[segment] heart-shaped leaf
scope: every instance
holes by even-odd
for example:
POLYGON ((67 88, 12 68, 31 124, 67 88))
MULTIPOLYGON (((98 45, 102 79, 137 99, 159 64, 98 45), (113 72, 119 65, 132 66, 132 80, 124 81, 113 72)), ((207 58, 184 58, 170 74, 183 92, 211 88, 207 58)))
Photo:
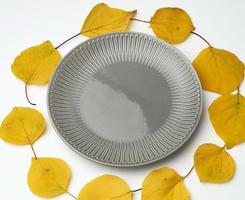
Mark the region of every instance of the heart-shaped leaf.
POLYGON ((142 187, 142 200, 188 200, 190 199, 190 195, 188 190, 187 189, 184 184, 183 177, 179 175, 176 171, 172 169, 167 167, 164 167, 159 169, 151 171, 149 175, 148 174, 144 180, 142 187))
POLYGON ((110 175, 104 175, 94 179, 90 182, 85 185, 81 190, 78 197, 78 200, 106 200, 110 199, 127 200, 131 200, 132 198, 132 193, 129 187, 125 181, 120 178, 116 176, 110 175))
POLYGON ((15 75, 23 81, 28 84, 44 84, 48 83, 52 75, 54 70, 61 59, 59 52, 55 49, 50 41, 46 41, 36 46, 31 47, 23 51, 20 55, 16 57, 13 64, 12 65, 12 70, 15 75))
POLYGON ((208 47, 200 52, 199 54, 193 62, 193 65, 200 79, 203 89, 209 91, 221 94, 228 94, 235 90, 240 85, 244 78, 244 64, 232 53, 222 49, 212 48, 214 47, 208 47))
POLYGON ((70 170, 68 166, 63 160, 55 158, 36 158, 38 159, 33 158, 32 161, 29 171, 28 176, 28 184, 31 191, 36 195, 40 197, 46 197, 44 198, 54 197, 67 192, 68 184, 69 186, 70 176, 70 170))
POLYGON ((235 171, 235 163, 233 159, 226 151, 224 147, 223 148, 216 145, 207 143, 208 144, 204 144, 200 145, 195 153, 194 158, 194 165, 200 181, 205 182, 209 182, 220 183, 229 181, 233 176, 235 171))
POLYGON ((158 37, 170 43, 179 43, 185 40, 195 28, 194 27, 192 21, 190 17, 184 10, 179 8, 165 7, 166 8, 162 8, 158 9, 152 17, 150 21, 150 25, 153 31, 156 35, 158 37))
POLYGON ((25 84, 25 87, 26 97, 30 104, 32 104, 29 100, 27 93, 27 85, 30 84, 36 84, 40 85, 48 83, 56 67, 60 61, 61 60, 61 56, 57 50, 55 49, 50 41, 46 41, 36 46, 31 47, 23 51, 22 51, 20 55, 16 57, 12 65, 12 71, 15 75, 17 77, 22 80, 25 84))
POLYGON ((230 94, 228 95, 224 95, 218 98, 210 105, 209 109, 209 113, 210 119, 214 128, 216 132, 223 140, 225 142, 228 149, 233 147, 234 146, 243 142, 245 142, 245 99, 242 95, 238 94, 232 95, 234 94, 230 94))
POLYGON ((19 107, 14 107, 12 110, 3 121, 0 128, 0 138, 9 143, 20 145, 22 145, 33 144, 44 132, 46 128, 46 124, 44 119, 41 113, 36 110, 31 108, 19 107))
POLYGON ((127 30, 131 18, 136 14, 136 10, 132 11, 125 11, 121 9, 113 8, 112 8, 107 5, 103 3, 99 3, 101 4, 98 4, 94 7, 93 8, 87 17, 85 21, 81 30, 81 34, 86 35, 84 36, 92 37, 103 34, 111 32, 118 32, 127 30))

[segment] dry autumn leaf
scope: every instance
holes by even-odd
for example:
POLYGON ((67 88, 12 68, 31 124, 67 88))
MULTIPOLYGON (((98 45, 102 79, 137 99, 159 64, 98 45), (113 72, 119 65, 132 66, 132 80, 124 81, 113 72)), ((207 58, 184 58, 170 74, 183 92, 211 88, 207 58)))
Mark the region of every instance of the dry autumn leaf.
POLYGON ((188 190, 187 189, 184 184, 183 177, 179 175, 176 171, 170 168, 164 167, 159 169, 152 171, 149 175, 148 174, 144 180, 142 187, 142 200, 188 200, 190 199, 190 195, 188 190))
POLYGON ((34 109, 22 107, 14 107, 12 110, 6 117, 3 121, 0 128, 0 138, 9 143, 20 145, 22 145, 33 144, 44 132, 46 128, 46 124, 44 119, 41 113, 34 109))
POLYGON ((156 35, 158 37, 170 43, 179 43, 185 40, 195 28, 194 27, 191 19, 189 15, 183 10, 179 8, 175 8, 167 7, 165 8, 161 8, 157 10, 153 16, 150 21, 150 25, 153 31, 156 35))
POLYGON ((129 187, 126 182, 119 177, 111 175, 104 175, 94 179, 83 187, 80 192, 78 198, 78 200, 105 200, 110 199, 127 200, 131 200, 132 198, 132 193, 129 187))
POLYGON ((36 195, 40 197, 46 197, 44 198, 54 197, 67 192, 68 185, 70 180, 70 176, 71 176, 69 167, 68 166, 63 160, 55 158, 32 158, 32 160, 28 175, 28 184, 31 191, 36 195))
POLYGON ((239 60, 237 56, 232 53, 222 49, 212 48, 214 47, 208 47, 200 52, 199 54, 193 62, 193 65, 200 79, 203 89, 213 92, 221 94, 228 94, 235 90, 240 84, 244 78, 244 64, 239 60))
POLYGON ((216 132, 223 140, 225 142, 228 149, 233 147, 235 145, 245 142, 245 99, 242 95, 238 94, 231 94, 227 95, 224 95, 218 98, 213 102, 209 108, 209 113, 210 119, 214 128, 216 132))
POLYGON ((87 17, 85 21, 81 30, 81 34, 86 35, 84 36, 92 37, 103 34, 111 32, 116 32, 123 31, 127 30, 131 18, 136 14, 136 10, 132 11, 125 11, 120 9, 114 8, 112 8, 107 5, 103 3, 99 3, 101 4, 98 4, 94 7, 93 8, 87 17))
MULTIPOLYGON (((57 50, 55 49, 50 41, 46 41, 36 46, 31 47, 23 51, 20 55, 16 57, 12 65, 12 72, 20 79, 25 82, 25 89, 28 84, 47 84, 50 79, 53 73, 53 72, 60 61, 61 60, 61 56, 57 50)), ((29 101, 27 94, 27 100, 29 101)))
POLYGON ((207 182, 220 183, 229 181, 233 176, 235 172, 235 163, 232 157, 226 152, 225 147, 220 147, 216 145, 207 143, 208 144, 204 144, 200 145, 195 153, 194 158, 194 165, 199 178, 201 182, 207 182))
POLYGON ((50 41, 45 41, 39 45, 31 47, 23 51, 20 55, 16 57, 13 64, 12 65, 12 70, 15 75, 19 78, 26 83, 31 84, 45 84, 49 81, 54 70, 61 59, 59 52, 55 49, 50 41))

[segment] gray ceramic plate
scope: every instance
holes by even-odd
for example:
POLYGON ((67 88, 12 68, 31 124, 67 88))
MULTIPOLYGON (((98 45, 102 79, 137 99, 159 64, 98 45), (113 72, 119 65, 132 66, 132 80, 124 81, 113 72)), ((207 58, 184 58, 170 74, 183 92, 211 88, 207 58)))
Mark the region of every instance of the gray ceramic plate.
POLYGON ((48 92, 48 108, 51 120, 59 135, 70 147, 81 155, 101 163, 116 166, 134 166, 147 164, 163 158, 172 153, 187 141, 193 132, 200 118, 202 103, 201 87, 197 76, 188 59, 174 47, 152 36, 144 34, 127 32, 128 33, 113 33, 97 37, 86 41, 76 47, 68 53, 59 65, 52 78, 48 92))

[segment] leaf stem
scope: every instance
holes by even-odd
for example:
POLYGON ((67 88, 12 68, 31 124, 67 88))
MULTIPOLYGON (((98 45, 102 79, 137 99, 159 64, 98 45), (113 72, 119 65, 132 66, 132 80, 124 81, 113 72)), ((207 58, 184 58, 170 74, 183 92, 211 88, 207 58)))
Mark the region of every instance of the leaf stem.
POLYGON ((131 190, 131 192, 137 192, 142 190, 142 188, 137 188, 139 189, 131 190))
MULTIPOLYGON (((99 26, 92 29, 89 29, 78 33, 70 37, 63 42, 54 48, 57 49, 59 48, 69 41, 78 36, 81 34, 96 30, 100 28, 105 27, 111 24, 104 24, 106 25, 99 26)), ((131 18, 131 20, 137 21, 145 23, 151 23, 148 21, 135 18, 131 18)))
POLYGON ((240 85, 237 89, 237 104, 240 104, 240 85))
POLYGON ((135 18, 131 18, 131 20, 137 21, 145 23, 150 23, 150 21, 143 20, 135 18))
POLYGON ((117 196, 111 198, 113 199, 120 198, 124 196, 125 195, 126 195, 130 193, 137 192, 142 190, 142 188, 138 188, 138 189, 127 191, 129 192, 122 193, 124 194, 117 196))
POLYGON ((212 48, 211 44, 202 36, 199 34, 193 31, 191 31, 191 33, 197 36, 203 40, 208 46, 212 48))
POLYGON ((185 175, 183 179, 187 178, 191 173, 193 171, 194 167, 194 165, 193 165, 186 175, 185 175))
POLYGON ((32 144, 28 134, 27 132, 23 121, 21 121, 25 135, 26 135, 28 141, 32 151, 35 158, 36 159, 37 159, 37 155, 34 149, 33 144, 32 144))
POLYGON ((67 194, 74 199, 77 199, 77 197, 69 192, 70 191, 66 191, 67 194))
POLYGON ((54 48, 56 49, 60 48, 60 47, 69 41, 76 37, 80 35, 81 33, 80 32, 70 37, 56 47, 54 48))
POLYGON ((31 102, 28 96, 27 85, 28 87, 28 82, 26 82, 25 85, 25 94, 26 98, 29 103, 30 104, 34 106, 36 106, 36 104, 31 102))
POLYGON ((30 143, 30 146, 32 151, 35 158, 36 160, 38 158, 33 146, 34 145, 30 143))
MULTIPOLYGON (((142 188, 137 188, 139 189, 132 190, 125 193, 121 195, 114 197, 113 199, 115 198, 119 198, 125 195, 126 195, 131 192, 134 193, 132 192, 137 192, 142 190, 142 188)), ((193 170, 194 169, 194 165, 193 165, 186 175, 182 178, 184 179, 187 178, 191 173, 193 170)), ((176 184, 178 184, 177 182, 176 184)))

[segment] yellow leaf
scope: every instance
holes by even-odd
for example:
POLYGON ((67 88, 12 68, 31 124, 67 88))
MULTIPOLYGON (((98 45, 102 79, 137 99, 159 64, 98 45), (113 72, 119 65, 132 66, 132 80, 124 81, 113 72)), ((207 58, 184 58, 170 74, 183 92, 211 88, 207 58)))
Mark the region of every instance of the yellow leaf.
POLYGON ((50 79, 57 65, 61 59, 61 57, 59 53, 53 46, 50 41, 45 41, 47 42, 44 42, 39 45, 31 47, 23 51, 20 55, 16 57, 13 64, 12 65, 12 71, 15 75, 16 76, 27 84, 47 84, 50 79))
POLYGON ((28 184, 31 191, 36 195, 40 197, 54 197, 67 192, 68 185, 70 180, 70 170, 68 166, 63 160, 55 158, 32 158, 32 162, 29 170, 28 177, 28 184))
POLYGON ((194 27, 191 19, 189 15, 183 10, 179 8, 175 8, 167 7, 165 8, 161 8, 157 10, 153 16, 150 21, 150 25, 153 31, 156 35, 158 37, 170 43, 179 43, 185 40, 195 28, 194 27))
POLYGON ((229 94, 238 87, 244 78, 244 64, 232 53, 222 49, 212 48, 214 47, 208 47, 200 52, 199 54, 193 62, 194 67, 199 76, 203 89, 213 92, 221 94, 229 94))
POLYGON ((242 95, 236 94, 234 95, 230 94, 228 95, 224 95, 220 97, 213 102, 209 108, 209 113, 210 119, 215 130, 218 135, 223 139, 226 144, 227 149, 234 147, 232 146, 245 142, 245 99, 242 95))
POLYGON ((86 35, 84 36, 92 37, 103 34, 111 32, 115 32, 126 31, 129 25, 130 19, 136 14, 136 10, 132 11, 125 11, 120 9, 114 8, 112 8, 107 5, 103 3, 99 3, 101 4, 98 4, 94 7, 93 8, 87 17, 85 21, 81 30, 81 34, 86 35))
POLYGON ((0 138, 9 143, 20 145, 33 144, 44 132, 46 128, 46 124, 44 119, 41 113, 34 109, 22 107, 14 107, 12 110, 6 117, 3 121, 0 128, 0 138))
POLYGON ((145 179, 142 186, 142 200, 188 200, 190 199, 190 195, 188 190, 187 189, 184 184, 183 177, 179 175, 176 171, 170 168, 164 167, 159 169, 158 169, 151 172, 145 179))
POLYGON ((226 151, 224 147, 223 148, 216 145, 207 143, 208 144, 204 144, 200 145, 195 153, 194 158, 194 163, 196 171, 199 177, 200 181, 205 182, 209 182, 220 183, 229 181, 233 176, 235 171, 235 163, 233 159, 226 151))
POLYGON ((126 182, 119 177, 111 175, 104 175, 94 179, 83 187, 80 192, 78 198, 78 200, 105 200, 109 199, 126 200, 131 200, 132 198, 132 193, 129 187, 126 182))

